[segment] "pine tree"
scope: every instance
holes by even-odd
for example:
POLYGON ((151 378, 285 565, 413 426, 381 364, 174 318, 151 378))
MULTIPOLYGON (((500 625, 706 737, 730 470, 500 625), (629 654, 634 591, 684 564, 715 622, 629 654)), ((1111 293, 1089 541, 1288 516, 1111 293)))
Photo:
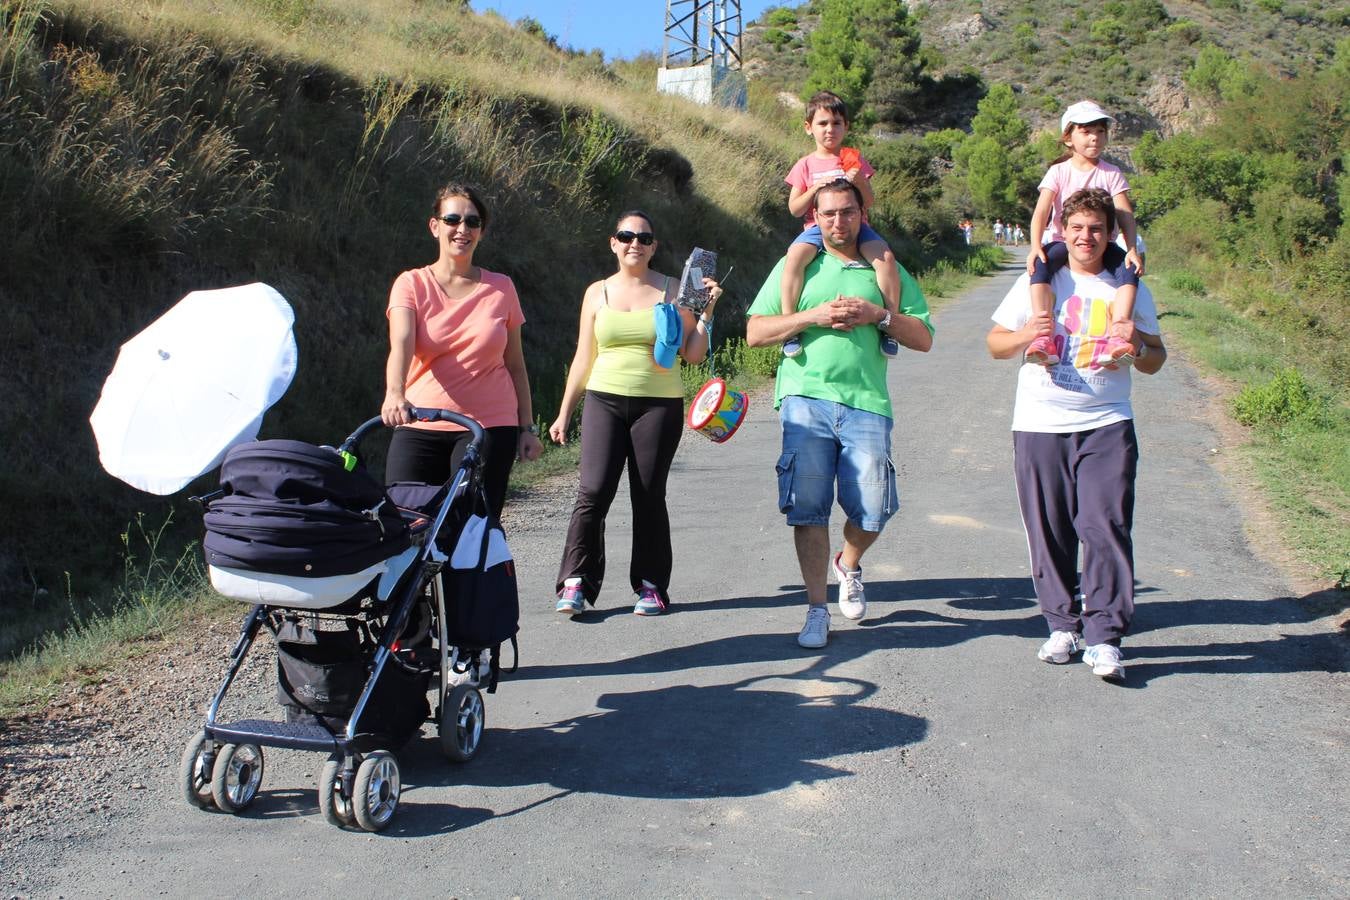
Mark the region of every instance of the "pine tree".
POLYGON ((888 0, 823 0, 818 4, 821 14, 819 26, 813 33, 807 59, 810 70, 804 93, 807 97, 819 90, 829 90, 839 95, 848 105, 853 118, 862 122, 903 119, 909 106, 919 93, 923 71, 918 31, 909 19, 905 5, 888 0))

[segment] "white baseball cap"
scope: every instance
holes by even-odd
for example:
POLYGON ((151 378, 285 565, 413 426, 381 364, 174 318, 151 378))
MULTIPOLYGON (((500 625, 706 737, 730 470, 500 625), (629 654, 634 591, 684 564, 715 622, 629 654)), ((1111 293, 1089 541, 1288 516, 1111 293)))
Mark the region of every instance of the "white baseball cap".
POLYGON ((1070 124, 1086 124, 1104 120, 1113 124, 1117 121, 1105 112, 1095 101, 1085 100, 1070 105, 1061 118, 1061 133, 1067 131, 1070 124))

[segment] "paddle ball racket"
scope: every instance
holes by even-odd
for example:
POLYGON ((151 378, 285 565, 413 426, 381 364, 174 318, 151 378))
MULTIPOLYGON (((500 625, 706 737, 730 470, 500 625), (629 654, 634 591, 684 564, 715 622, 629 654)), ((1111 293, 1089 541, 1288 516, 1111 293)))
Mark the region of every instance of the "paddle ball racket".
POLYGON ((716 274, 717 258, 716 252, 695 247, 691 252, 685 264, 680 281, 680 291, 675 303, 691 310, 697 314, 701 314, 709 302, 709 292, 703 283, 703 277, 712 277, 716 274))

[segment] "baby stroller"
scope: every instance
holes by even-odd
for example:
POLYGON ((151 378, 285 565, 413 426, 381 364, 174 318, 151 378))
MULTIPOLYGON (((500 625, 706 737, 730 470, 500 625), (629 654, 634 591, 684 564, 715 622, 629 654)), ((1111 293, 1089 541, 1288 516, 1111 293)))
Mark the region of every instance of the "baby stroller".
POLYGON ((319 806, 329 823, 375 832, 389 825, 400 799, 400 773, 394 751, 412 737, 429 717, 438 724, 442 749, 452 761, 466 762, 478 752, 486 718, 481 690, 496 691, 502 641, 514 642, 519 617, 514 568, 502 531, 489 512, 481 481, 483 428, 473 419, 445 410, 416 409, 416 419, 454 422, 472 433, 461 465, 447 485, 398 484, 383 488, 358 461, 359 441, 383 423, 377 416, 364 423, 337 449, 284 440, 250 442, 231 449, 221 466, 221 490, 201 498, 207 530, 204 546, 214 588, 223 595, 255 604, 245 618, 224 679, 210 705, 203 726, 185 748, 180 774, 185 799, 193 806, 237 813, 254 801, 264 773, 263 746, 328 752, 318 785, 319 806), (260 629, 271 631, 278 654, 278 697, 285 710, 284 720, 221 721, 220 708, 260 629), (438 700, 433 714, 426 695, 433 686, 438 700))

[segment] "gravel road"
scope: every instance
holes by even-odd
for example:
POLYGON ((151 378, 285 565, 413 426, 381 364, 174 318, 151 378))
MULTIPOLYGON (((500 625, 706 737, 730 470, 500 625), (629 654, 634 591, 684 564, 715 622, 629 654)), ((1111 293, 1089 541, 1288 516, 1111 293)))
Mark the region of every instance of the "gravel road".
MULTIPOLYGON (((522 587, 521 671, 487 699, 489 728, 480 757, 461 767, 443 761, 430 726, 400 753, 405 791, 395 822, 381 835, 338 831, 315 808, 320 755, 270 750, 259 800, 240 817, 189 809, 177 795, 177 760, 222 672, 235 629, 208 621, 93 684, 73 686, 41 717, 9 724, 0 739, 0 875, 7 895, 44 897, 215 896, 320 894, 562 897, 845 896, 1350 896, 1350 796, 1344 789, 1350 696, 1346 634, 1315 614, 1248 544, 1241 505, 1212 463, 1221 446, 1204 382, 1175 357, 1158 377, 1137 377, 1135 395, 1142 457, 1135 533, 1139 604, 1124 687, 1103 683, 1083 665, 1047 666, 1034 657, 1046 630, 1034 604, 1011 476, 1010 424, 1015 364, 990 361, 982 344, 990 313, 1013 279, 1011 270, 981 282, 937 313, 938 341, 931 355, 906 354, 891 364, 902 509, 864 561, 870 615, 856 625, 835 614, 830 644, 818 652, 796 647, 805 604, 789 535, 774 504, 778 425, 767 398, 755 398, 746 427, 724 446, 687 432, 672 475, 671 505, 677 551, 674 613, 656 620, 634 617, 625 588, 630 522, 622 492, 609 526, 610 581, 597 610, 571 622, 552 613, 551 589, 573 491, 565 482, 513 501, 509 527, 522 587)), ((238 712, 270 710, 272 663, 260 652, 234 695, 238 712)))

